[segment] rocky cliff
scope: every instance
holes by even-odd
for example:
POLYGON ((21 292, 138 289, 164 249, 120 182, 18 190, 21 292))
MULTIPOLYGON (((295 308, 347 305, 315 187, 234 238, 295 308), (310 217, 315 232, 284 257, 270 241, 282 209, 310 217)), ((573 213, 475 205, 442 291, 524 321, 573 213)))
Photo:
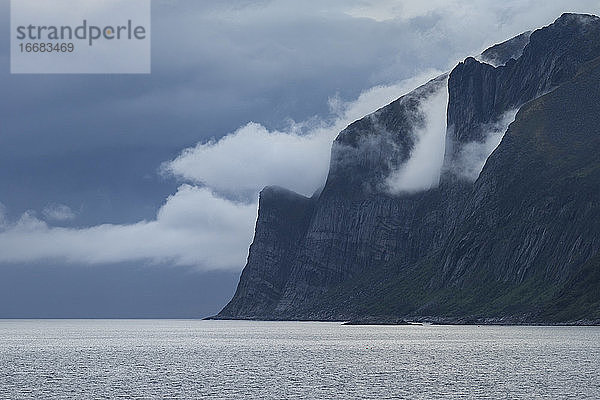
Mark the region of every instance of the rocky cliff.
POLYGON ((597 269, 600 245, 600 18, 566 13, 551 25, 495 46, 484 52, 478 61, 470 56, 454 69, 347 127, 333 143, 329 176, 322 192, 310 199, 281 189, 267 188, 261 193, 257 226, 248 261, 233 299, 216 318, 257 319, 304 319, 388 321, 427 319, 437 321, 569 322, 600 319, 600 289, 597 269), (446 120, 440 137, 445 149, 429 162, 437 174, 415 184, 409 175, 425 137, 436 137, 435 114, 446 120))

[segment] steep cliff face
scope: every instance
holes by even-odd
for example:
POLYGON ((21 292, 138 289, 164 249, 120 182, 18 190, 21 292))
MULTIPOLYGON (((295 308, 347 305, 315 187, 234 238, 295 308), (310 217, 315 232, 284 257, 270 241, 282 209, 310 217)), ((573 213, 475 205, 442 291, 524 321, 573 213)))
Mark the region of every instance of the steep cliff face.
POLYGON ((480 176, 463 197, 455 226, 448 231, 441 249, 431 251, 413 263, 403 264, 402 256, 333 287, 317 301, 307 305, 306 316, 316 319, 352 320, 360 322, 392 322, 402 319, 442 322, 560 323, 569 322, 600 323, 600 273, 598 259, 600 238, 600 57, 581 68, 579 74, 553 91, 523 106, 499 146, 489 158, 480 176))
POLYGON ((255 230, 254 240, 250 248, 247 265, 252 267, 244 269, 235 296, 231 301, 219 314, 225 317, 248 318, 272 313, 275 306, 280 300, 284 289, 289 279, 290 267, 298 251, 297 245, 305 235, 314 209, 314 200, 279 187, 267 187, 260 193, 259 206, 259 213, 255 230))
POLYGON ((340 134, 333 145, 330 172, 324 189, 316 202, 313 215, 305 236, 299 244, 284 293, 273 315, 283 318, 292 315, 296 318, 302 318, 306 302, 319 297, 329 288, 350 277, 361 274, 364 270, 386 262, 398 254, 403 254, 407 260, 414 260, 428 251, 438 231, 438 223, 444 219, 436 209, 425 205, 432 196, 426 193, 404 196, 403 200, 389 194, 385 184, 386 178, 406 162, 415 146, 417 131, 425 126, 427 122, 422 107, 446 91, 447 76, 443 75, 367 117, 352 124, 340 134), (422 218, 431 221, 429 225, 422 225, 422 218))
POLYGON ((330 172, 325 187, 317 199, 307 200, 301 226, 273 208, 285 210, 288 206, 266 190, 261 194, 256 231, 249 258, 234 298, 218 316, 224 318, 300 318, 307 303, 318 297, 329 288, 373 265, 388 261, 399 252, 414 260, 427 251, 437 234, 437 222, 443 219, 438 211, 430 207, 430 212, 421 198, 431 198, 432 194, 422 193, 401 200, 386 193, 384 179, 406 161, 415 145, 417 131, 425 126, 427 122, 421 106, 447 90, 447 75, 442 75, 378 111, 352 124, 340 134, 333 145, 330 172), (293 235, 286 234, 283 230, 292 225, 295 229, 293 235), (410 220, 415 229, 405 229, 406 222, 410 220), (431 225, 421 226, 422 218, 430 221, 431 225))
POLYGON ((445 247, 442 268, 445 279, 455 285, 467 285, 474 274, 484 270, 490 279, 518 283, 534 278, 560 283, 569 277, 573 269, 582 265, 600 249, 600 81, 600 57, 593 62, 580 68, 579 75, 551 92, 524 106, 504 137, 501 144, 489 158, 465 206, 460 224, 445 247))
POLYGON ((483 53, 481 59, 494 59, 494 66, 468 57, 448 75, 443 75, 341 131, 333 146, 330 172, 324 190, 312 200, 271 188, 262 192, 254 243, 234 298, 216 318, 283 319, 352 319, 421 317, 458 318, 465 315, 498 318, 544 318, 551 320, 559 314, 542 314, 541 305, 573 301, 564 285, 580 275, 593 282, 594 272, 589 260, 600 251, 599 148, 598 107, 600 40, 600 19, 592 16, 564 14, 552 25, 495 46, 483 53), (418 146, 423 130, 431 129, 428 105, 441 94, 447 94, 447 110, 434 110, 448 116, 444 131, 446 147, 439 157, 439 181, 418 190, 390 187, 390 178, 407 167, 418 146), (522 108, 504 138, 504 132, 518 109, 522 108))

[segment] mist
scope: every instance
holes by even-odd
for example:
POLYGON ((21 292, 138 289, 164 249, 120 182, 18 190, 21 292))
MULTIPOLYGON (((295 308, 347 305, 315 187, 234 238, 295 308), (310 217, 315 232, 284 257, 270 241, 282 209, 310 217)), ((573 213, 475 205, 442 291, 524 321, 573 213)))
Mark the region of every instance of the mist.
POLYGON ((424 122, 423 126, 414 132, 416 139, 408 161, 388 176, 385 182, 385 186, 390 193, 395 194, 416 192, 430 189, 436 187, 439 182, 444 157, 446 134, 446 120, 448 100, 448 88, 446 79, 446 84, 436 92, 420 104, 418 112, 423 118, 424 122))
POLYGON ((515 119, 518 109, 515 109, 505 112, 500 119, 496 123, 486 125, 481 128, 483 132, 483 141, 473 141, 462 145, 458 150, 458 155, 450 166, 450 170, 457 176, 468 181, 475 181, 479 176, 488 158, 501 142, 509 126, 515 119))

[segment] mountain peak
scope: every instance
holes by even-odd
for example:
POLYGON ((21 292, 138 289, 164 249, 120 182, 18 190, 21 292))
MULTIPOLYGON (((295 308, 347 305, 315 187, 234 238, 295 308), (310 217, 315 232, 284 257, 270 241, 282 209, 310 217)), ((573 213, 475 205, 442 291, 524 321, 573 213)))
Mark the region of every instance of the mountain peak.
POLYGON ((565 25, 577 23, 581 24, 585 24, 591 22, 600 20, 600 17, 591 14, 569 13, 564 13, 554 22, 556 23, 565 25))

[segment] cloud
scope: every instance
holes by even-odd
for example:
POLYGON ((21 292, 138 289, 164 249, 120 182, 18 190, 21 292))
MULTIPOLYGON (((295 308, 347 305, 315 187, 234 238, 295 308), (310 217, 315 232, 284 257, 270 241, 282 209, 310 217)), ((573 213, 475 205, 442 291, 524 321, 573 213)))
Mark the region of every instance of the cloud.
POLYGON ((470 181, 475 181, 479 176, 488 158, 499 145, 507 130, 509 125, 514 121, 518 110, 514 109, 508 111, 495 123, 487 125, 482 128, 484 132, 482 141, 475 141, 463 144, 459 150, 455 160, 449 169, 457 176, 470 181))
POLYGON ((199 144, 195 147, 186 150, 176 159, 164 166, 165 170, 184 179, 209 186, 217 191, 231 195, 239 194, 251 197, 263 187, 269 185, 279 185, 306 195, 311 195, 325 178, 328 166, 329 148, 335 135, 332 130, 318 129, 306 135, 290 132, 269 131, 262 125, 255 123, 249 123, 219 140, 199 144))
MULTIPOLYGON (((333 117, 329 119, 315 118, 299 123, 292 123, 287 131, 270 131, 258 123, 249 123, 219 140, 201 143, 182 152, 180 156, 164 165, 165 170, 194 184, 182 184, 176 193, 168 198, 152 220, 128 224, 106 224, 83 228, 68 228, 52 226, 36 217, 34 212, 25 212, 15 224, 1 223, 4 213, 0 206, 0 262, 32 262, 42 260, 59 260, 71 263, 103 264, 138 261, 193 266, 201 270, 222 269, 240 269, 245 263, 257 215, 257 193, 266 185, 281 185, 308 195, 324 183, 328 168, 331 143, 339 131, 349 123, 385 105, 439 72, 429 71, 423 75, 389 86, 378 86, 365 91, 355 101, 343 101, 337 96, 331 97, 330 106, 333 117), (244 201, 231 200, 242 197, 244 201)), ((66 205, 56 204, 45 207, 42 213, 48 221, 62 221, 74 218, 76 214, 66 205)))
POLYGON ((446 115, 448 99, 447 81, 437 92, 420 104, 419 111, 424 117, 424 126, 415 132, 416 139, 414 147, 407 162, 403 164, 401 168, 391 174, 386 180, 386 186, 389 192, 396 194, 407 192, 415 192, 429 189, 438 185, 444 157, 446 130, 446 115))
POLYGON ((226 196, 253 198, 264 186, 275 185, 282 186, 308 196, 312 195, 317 189, 323 185, 329 168, 331 145, 338 133, 350 123, 374 111, 413 89, 424 81, 440 73, 438 71, 430 70, 414 78, 390 86, 377 86, 363 92, 355 101, 345 102, 337 96, 331 97, 329 103, 333 119, 314 118, 300 123, 291 123, 286 131, 270 131, 258 123, 249 123, 230 134, 216 141, 201 142, 194 147, 186 149, 175 159, 163 165, 163 171, 193 183, 205 185, 226 196))
POLYGON ((90 264, 102 264, 138 261, 193 266, 201 270, 224 269, 239 269, 244 263, 253 231, 253 225, 257 214, 256 205, 238 203, 216 197, 209 189, 182 185, 174 195, 170 196, 158 212, 155 220, 125 225, 107 224, 84 228, 72 228, 52 227, 40 220, 31 212, 24 213, 19 220, 12 224, 5 224, 0 231, 0 262, 32 262, 40 260, 59 260, 71 263, 90 264))
POLYGON ((42 213, 47 220, 54 221, 66 221, 74 219, 76 215, 71 209, 71 208, 63 204, 52 204, 45 207, 42 211, 42 213))

